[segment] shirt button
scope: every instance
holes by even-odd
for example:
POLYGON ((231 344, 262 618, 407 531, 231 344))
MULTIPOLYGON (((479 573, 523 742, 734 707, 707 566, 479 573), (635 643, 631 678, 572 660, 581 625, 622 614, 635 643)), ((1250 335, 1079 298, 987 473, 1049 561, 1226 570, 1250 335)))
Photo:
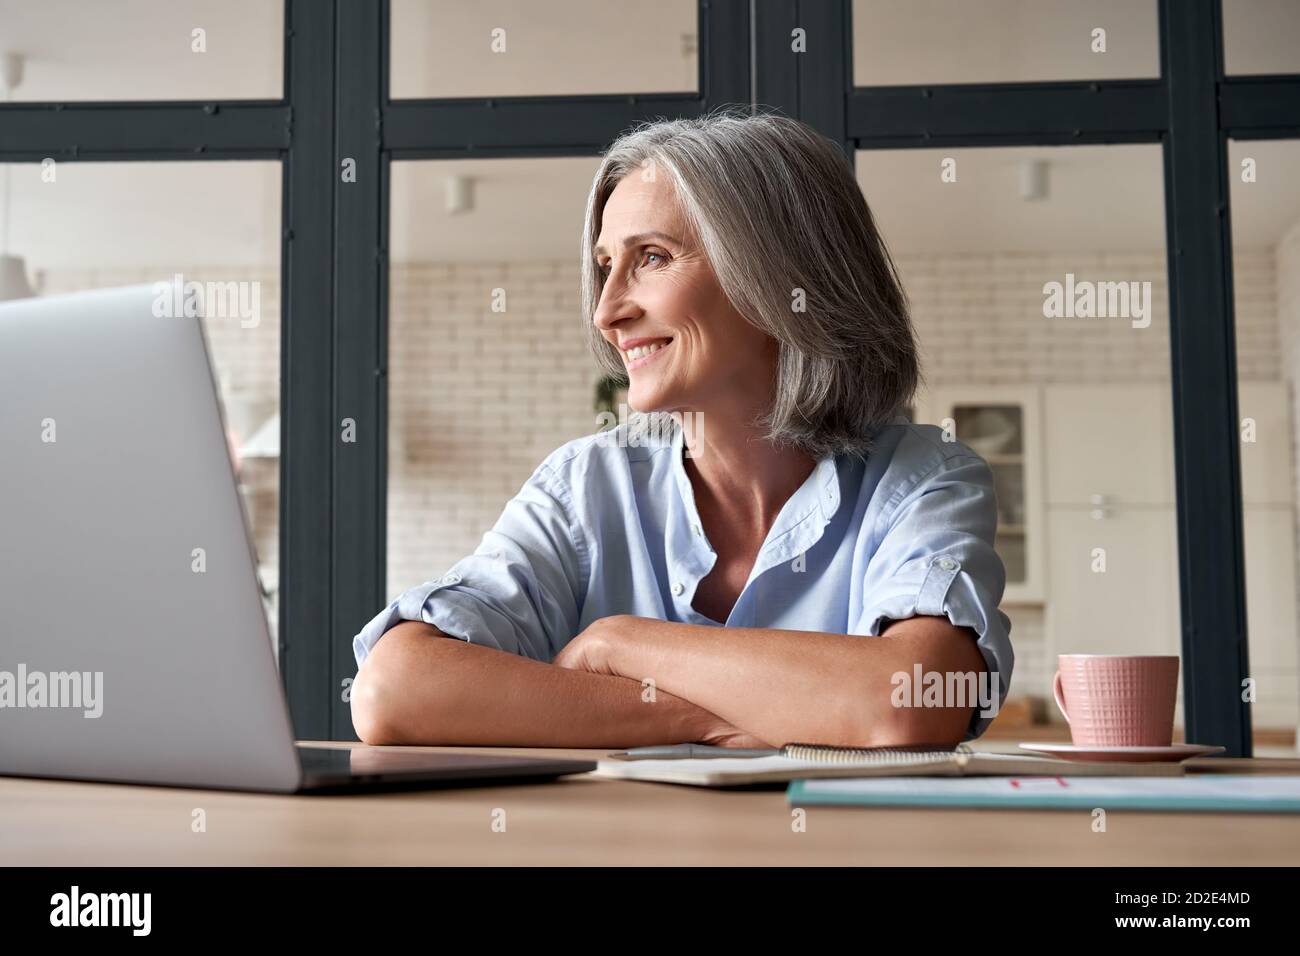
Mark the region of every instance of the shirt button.
POLYGON ((685 587, 681 582, 675 582, 672 586, 671 590, 675 596, 680 596, 684 593, 685 587))
POLYGON ((957 562, 948 557, 944 557, 939 559, 938 563, 941 568, 946 571, 951 571, 957 569, 959 566, 957 562))
POLYGON ((696 536, 701 536, 702 532, 701 526, 697 523, 692 526, 693 527, 693 531, 696 536))
POLYGON ((452 585, 460 583, 461 579, 457 573, 452 572, 446 575, 443 580, 445 584, 452 585))

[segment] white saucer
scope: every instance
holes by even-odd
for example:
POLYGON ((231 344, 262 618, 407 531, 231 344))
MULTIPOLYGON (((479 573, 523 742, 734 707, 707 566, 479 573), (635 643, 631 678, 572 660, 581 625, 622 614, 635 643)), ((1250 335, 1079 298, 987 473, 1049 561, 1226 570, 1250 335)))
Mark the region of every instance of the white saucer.
POLYGON ((1018 745, 1023 750, 1071 760, 1132 762, 1141 761, 1176 761, 1223 752, 1227 749, 1222 746, 1197 745, 1184 743, 1167 746, 1126 746, 1122 747, 1080 746, 1069 744, 1023 742, 1018 745))

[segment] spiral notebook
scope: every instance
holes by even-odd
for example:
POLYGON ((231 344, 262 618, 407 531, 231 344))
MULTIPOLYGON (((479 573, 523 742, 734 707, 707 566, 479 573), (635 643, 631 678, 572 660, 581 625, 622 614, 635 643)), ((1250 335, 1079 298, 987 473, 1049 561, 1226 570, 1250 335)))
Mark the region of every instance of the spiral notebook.
POLYGON ((720 787, 823 778, 1010 776, 1182 776, 1185 770, 1180 762, 1086 762, 1028 755, 979 752, 964 744, 950 750, 905 747, 849 748, 790 743, 776 753, 762 756, 624 760, 608 758, 599 760, 593 775, 609 778, 720 787))

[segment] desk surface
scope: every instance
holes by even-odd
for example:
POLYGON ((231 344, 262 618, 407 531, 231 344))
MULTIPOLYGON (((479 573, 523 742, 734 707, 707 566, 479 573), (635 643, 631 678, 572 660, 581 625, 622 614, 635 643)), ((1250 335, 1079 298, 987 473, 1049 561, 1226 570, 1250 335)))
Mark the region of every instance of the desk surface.
MULTIPOLYGON (((284 796, 0 777, 0 863, 15 865, 1025 865, 1295 865, 1300 862, 1300 815, 1110 812, 1105 833, 1094 833, 1087 812, 808 807, 805 832, 794 832, 784 790, 730 792, 683 786, 604 780, 581 776, 544 784, 336 796, 284 796), (206 811, 206 833, 191 832, 192 810, 206 811), (496 808, 505 809, 505 832, 493 832, 496 808)), ((418 749, 598 758, 607 750, 448 748, 418 749)))

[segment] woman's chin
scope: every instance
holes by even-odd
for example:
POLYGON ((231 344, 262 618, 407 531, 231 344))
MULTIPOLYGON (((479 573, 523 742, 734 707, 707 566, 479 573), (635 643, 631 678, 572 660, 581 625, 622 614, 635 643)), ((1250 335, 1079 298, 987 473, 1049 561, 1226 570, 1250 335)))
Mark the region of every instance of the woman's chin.
POLYGON ((641 391, 634 388, 628 392, 627 405, 631 411, 646 414, 664 410, 670 405, 663 396, 657 390, 649 389, 641 391))

